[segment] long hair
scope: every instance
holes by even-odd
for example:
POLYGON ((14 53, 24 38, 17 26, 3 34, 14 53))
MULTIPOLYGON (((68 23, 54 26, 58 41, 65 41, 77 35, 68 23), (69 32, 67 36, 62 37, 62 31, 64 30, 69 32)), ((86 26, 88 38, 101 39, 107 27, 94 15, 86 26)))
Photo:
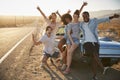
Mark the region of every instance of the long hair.
POLYGON ((77 10, 73 13, 79 16, 77 17, 79 17, 80 13, 79 15, 79 10, 77 10))
POLYGON ((68 22, 66 22, 66 18, 68 18, 71 22, 72 20, 72 16, 70 14, 66 13, 67 14, 63 14, 61 20, 65 26, 66 24, 67 26, 68 22))
POLYGON ((52 15, 55 15, 57 17, 56 13, 51 13, 50 17, 49 15, 49 20, 53 19, 52 18, 52 15))

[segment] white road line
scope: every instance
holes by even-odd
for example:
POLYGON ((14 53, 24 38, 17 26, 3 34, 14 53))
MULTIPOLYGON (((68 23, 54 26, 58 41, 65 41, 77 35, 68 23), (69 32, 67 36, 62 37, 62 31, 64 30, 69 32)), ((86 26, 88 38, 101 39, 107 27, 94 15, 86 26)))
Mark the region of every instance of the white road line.
POLYGON ((3 62, 12 51, 24 40, 34 31, 32 30, 31 32, 26 35, 24 36, 26 37, 24 37, 16 44, 3 56, 0 60, 0 64, 3 62))

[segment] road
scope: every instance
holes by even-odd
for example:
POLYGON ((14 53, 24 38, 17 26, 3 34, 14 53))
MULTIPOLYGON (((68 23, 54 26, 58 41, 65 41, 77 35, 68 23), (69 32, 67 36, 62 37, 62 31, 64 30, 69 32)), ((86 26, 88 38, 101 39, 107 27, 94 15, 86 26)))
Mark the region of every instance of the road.
POLYGON ((0 59, 3 55, 4 56, 5 53, 9 50, 22 38, 34 28, 31 27, 27 28, 29 27, 20 27, 18 28, 0 28, 0 59))

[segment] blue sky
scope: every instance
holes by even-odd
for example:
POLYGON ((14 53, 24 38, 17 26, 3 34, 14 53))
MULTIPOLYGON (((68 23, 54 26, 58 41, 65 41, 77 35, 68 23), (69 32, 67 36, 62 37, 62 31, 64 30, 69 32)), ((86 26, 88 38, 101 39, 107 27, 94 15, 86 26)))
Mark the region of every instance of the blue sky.
POLYGON ((36 16, 40 15, 36 8, 38 4, 38 6, 40 6, 43 11, 46 15, 48 15, 52 12, 56 12, 54 11, 59 10, 59 11, 61 14, 65 13, 69 8, 73 13, 77 8, 78 10, 81 6, 83 2, 84 1, 88 2, 88 5, 83 9, 86 11, 94 11, 105 10, 109 10, 120 9, 120 0, 0 0, 0 15, 26 15, 30 16, 31 15, 36 16))

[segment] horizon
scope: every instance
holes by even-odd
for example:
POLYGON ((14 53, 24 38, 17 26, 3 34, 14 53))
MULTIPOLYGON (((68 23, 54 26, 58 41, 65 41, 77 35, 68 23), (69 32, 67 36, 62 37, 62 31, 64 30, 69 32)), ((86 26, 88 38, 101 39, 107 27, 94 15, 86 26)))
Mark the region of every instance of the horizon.
MULTIPOLYGON (((30 17, 44 17, 40 14, 39 15, 2 15, 0 14, 0 16, 25 16, 25 17, 29 17, 30 16, 30 17)), ((102 11, 116 11, 119 10, 118 12, 120 12, 120 9, 115 9, 113 10, 111 9, 111 10, 98 10, 98 11, 89 11, 89 13, 98 13, 98 12, 102 12, 102 11)), ((101 14, 101 15, 104 15, 104 14, 101 14)), ((49 15, 46 15, 46 16, 49 16, 49 15)), ((70 13, 71 14, 71 13, 70 13)), ((106 13, 105 13, 106 14, 106 13)), ((111 13, 110 13, 111 14, 111 13)), ((80 14, 81 15, 81 14, 80 14)))
POLYGON ((86 11, 93 12, 107 10, 119 10, 120 8, 119 3, 120 5, 120 0, 104 0, 106 1, 102 0, 98 1, 94 0, 63 0, 59 1, 59 4, 58 1, 54 0, 49 0, 51 1, 45 0, 23 0, 25 1, 21 0, 1 0, 0 3, 1 1, 0 6, 0 15, 4 15, 8 16, 6 15, 13 16, 40 16, 42 15, 38 12, 40 11, 37 11, 36 7, 39 6, 43 12, 44 12, 46 16, 50 15, 51 13, 57 11, 58 9, 61 14, 66 13, 69 8, 71 10, 71 14, 77 9, 78 9, 82 6, 83 2, 88 2, 88 5, 84 7, 83 11, 86 11), (54 5, 52 4, 55 3, 54 5), (106 5, 107 3, 107 7, 106 5), (102 8, 101 6, 102 4, 102 8))

